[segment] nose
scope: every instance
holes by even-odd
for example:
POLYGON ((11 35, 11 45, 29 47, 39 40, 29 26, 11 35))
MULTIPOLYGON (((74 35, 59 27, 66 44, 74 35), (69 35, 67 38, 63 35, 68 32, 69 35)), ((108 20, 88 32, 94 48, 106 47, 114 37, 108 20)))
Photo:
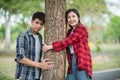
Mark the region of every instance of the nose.
POLYGON ((72 16, 71 18, 70 16, 70 20, 73 20, 72 16))
POLYGON ((39 28, 42 26, 39 24, 38 23, 36 27, 39 28))

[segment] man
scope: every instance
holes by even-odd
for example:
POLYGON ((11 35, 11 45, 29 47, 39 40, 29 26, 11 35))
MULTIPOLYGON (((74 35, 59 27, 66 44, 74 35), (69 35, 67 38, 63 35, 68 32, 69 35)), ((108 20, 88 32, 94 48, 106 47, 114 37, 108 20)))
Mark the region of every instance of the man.
POLYGON ((17 39, 16 52, 16 57, 15 61, 17 62, 16 67, 16 69, 15 78, 21 80, 40 80, 41 72, 41 68, 44 69, 49 69, 53 67, 53 65, 52 67, 53 62, 49 62, 47 60, 49 59, 43 59, 45 60, 41 61, 42 53, 42 38, 40 34, 39 33, 39 32, 42 28, 45 22, 45 14, 42 12, 35 12, 32 17, 31 24, 31 25, 30 29, 24 32, 20 35, 19 35, 17 39))

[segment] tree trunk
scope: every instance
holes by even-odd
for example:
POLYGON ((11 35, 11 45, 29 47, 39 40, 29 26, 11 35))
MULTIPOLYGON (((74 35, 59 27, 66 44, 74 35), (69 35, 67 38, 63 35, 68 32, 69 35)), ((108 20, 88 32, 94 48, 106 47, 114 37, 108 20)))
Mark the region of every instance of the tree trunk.
MULTIPOLYGON (((64 39, 65 37, 66 30, 65 25, 65 16, 66 4, 66 0, 45 0, 45 10, 46 16, 45 31, 45 35, 43 36, 45 36, 44 40, 45 38, 45 43, 48 44, 52 44, 52 42, 64 39)), ((43 73, 42 80, 65 80, 65 73, 66 57, 65 48, 64 50, 58 51, 51 50, 44 54, 44 58, 49 58, 50 60, 48 61, 53 61, 54 63, 54 67, 52 69, 48 70, 43 70, 43 73)))

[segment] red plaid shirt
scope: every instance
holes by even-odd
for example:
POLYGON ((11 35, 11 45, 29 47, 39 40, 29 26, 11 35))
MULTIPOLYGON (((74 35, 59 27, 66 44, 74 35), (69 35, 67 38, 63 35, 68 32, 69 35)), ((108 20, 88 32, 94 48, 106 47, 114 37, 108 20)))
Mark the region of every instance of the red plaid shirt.
POLYGON ((71 57, 70 52, 69 45, 73 45, 76 59, 78 70, 86 70, 88 75, 89 75, 91 79, 92 77, 92 63, 90 51, 88 44, 88 33, 85 27, 81 24, 79 24, 75 29, 71 35, 70 34, 72 30, 73 29, 69 29, 67 34, 67 38, 63 39, 65 40, 54 42, 52 45, 54 49, 54 50, 58 51, 64 49, 65 47, 67 51, 68 65, 69 63, 68 68, 68 74, 71 73, 72 73, 71 68, 71 57))

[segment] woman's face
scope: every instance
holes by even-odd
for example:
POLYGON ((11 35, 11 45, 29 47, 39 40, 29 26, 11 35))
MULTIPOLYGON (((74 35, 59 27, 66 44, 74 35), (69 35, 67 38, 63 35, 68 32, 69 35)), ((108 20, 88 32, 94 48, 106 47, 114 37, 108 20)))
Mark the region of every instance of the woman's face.
POLYGON ((68 24, 72 26, 72 27, 76 27, 77 26, 79 22, 79 18, 78 17, 75 13, 71 11, 69 14, 68 12, 67 19, 68 24))

